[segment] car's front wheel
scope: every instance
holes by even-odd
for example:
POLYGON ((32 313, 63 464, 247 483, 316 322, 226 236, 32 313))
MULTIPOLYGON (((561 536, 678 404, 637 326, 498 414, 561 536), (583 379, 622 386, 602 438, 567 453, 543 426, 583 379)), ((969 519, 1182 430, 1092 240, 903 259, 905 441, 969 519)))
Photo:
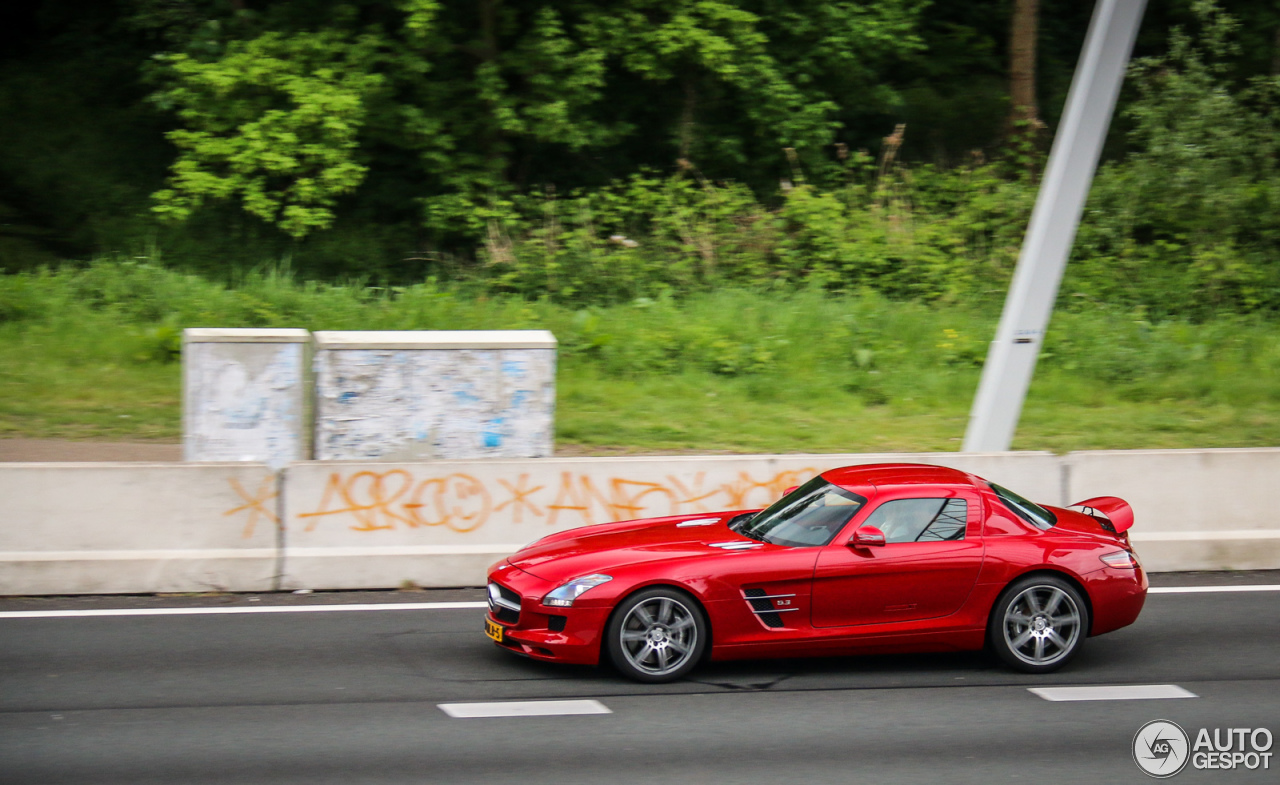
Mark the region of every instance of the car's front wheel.
POLYGON ((687 595, 672 589, 656 587, 638 592, 622 602, 612 615, 606 633, 606 645, 612 663, 624 675, 637 681, 655 683, 671 681, 683 677, 697 665, 708 642, 708 627, 700 607, 687 595))
POLYGON ((1051 575, 1034 575, 1015 582, 1003 593, 993 609, 989 626, 989 639, 993 650, 1005 663, 1017 670, 1030 673, 1047 673, 1062 667, 1078 652, 1089 630, 1088 609, 1078 590, 1065 580, 1051 575))

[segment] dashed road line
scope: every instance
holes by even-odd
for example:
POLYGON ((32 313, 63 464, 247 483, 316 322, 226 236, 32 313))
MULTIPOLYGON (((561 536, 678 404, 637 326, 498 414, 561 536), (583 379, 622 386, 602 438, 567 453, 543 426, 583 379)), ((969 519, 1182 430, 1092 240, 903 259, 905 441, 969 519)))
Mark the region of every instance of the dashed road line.
POLYGON ((1165 684, 1163 685, 1122 685, 1028 688, 1028 691, 1045 700, 1057 702, 1086 701, 1109 701, 1194 698, 1199 696, 1177 685, 1165 684))
POLYGON ((598 700, 543 700, 541 701, 508 701, 502 702, 438 704, 439 708, 450 717, 463 719, 476 718, 564 716, 609 714, 613 712, 598 700))

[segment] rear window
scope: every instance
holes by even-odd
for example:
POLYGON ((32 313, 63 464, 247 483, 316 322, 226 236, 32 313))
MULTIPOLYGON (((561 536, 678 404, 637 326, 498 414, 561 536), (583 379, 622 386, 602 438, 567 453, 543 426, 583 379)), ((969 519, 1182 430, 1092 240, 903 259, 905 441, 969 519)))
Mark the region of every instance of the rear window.
POLYGON ((1053 513, 1037 504, 1026 499, 1011 491, 993 483, 988 485, 1007 507, 1019 517, 1040 529, 1047 530, 1056 524, 1056 517, 1053 513))

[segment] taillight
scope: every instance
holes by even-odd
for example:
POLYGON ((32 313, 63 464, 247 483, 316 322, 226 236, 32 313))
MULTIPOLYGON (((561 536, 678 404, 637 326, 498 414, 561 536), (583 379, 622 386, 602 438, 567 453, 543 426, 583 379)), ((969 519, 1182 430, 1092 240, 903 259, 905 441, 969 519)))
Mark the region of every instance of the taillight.
POLYGON ((1130 551, 1118 551, 1109 553, 1100 556, 1100 560, 1106 565, 1111 567, 1132 569, 1137 567, 1138 563, 1135 556, 1130 551))

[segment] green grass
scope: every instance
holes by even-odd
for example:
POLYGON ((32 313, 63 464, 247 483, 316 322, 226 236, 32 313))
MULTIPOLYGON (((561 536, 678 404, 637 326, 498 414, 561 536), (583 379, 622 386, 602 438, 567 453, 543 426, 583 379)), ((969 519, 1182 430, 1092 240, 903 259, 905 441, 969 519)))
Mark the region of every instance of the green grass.
MULTIPOLYGON (((945 451, 958 449, 998 306, 927 306, 864 295, 723 291, 682 301, 660 300, 576 311, 545 302, 487 298, 425 284, 396 290, 299 284, 284 277, 252 276, 233 289, 145 264, 98 263, 86 268, 0 277, 0 437, 179 440, 180 436, 180 365, 176 360, 182 327, 285 326, 315 329, 551 329, 560 340, 556 446, 576 452, 808 452, 945 451)), ((1016 438, 1014 448, 1053 450, 1280 445, 1280 324, 1226 317, 1202 324, 1175 322, 1151 324, 1130 314, 1091 310, 1056 314, 1016 438)))
POLYGON ((140 352, 137 331, 100 316, 81 314, 82 320, 58 319, 51 324, 20 325, 11 323, 0 325, 0 438, 16 436, 81 439, 146 439, 175 440, 180 438, 180 386, 179 365, 139 359, 140 352))
MULTIPOLYGON (((740 386, 702 375, 650 380, 610 380, 587 373, 561 376, 557 431, 558 444, 631 447, 631 451, 782 452, 958 451, 964 434, 976 373, 959 377, 971 383, 960 397, 939 400, 926 398, 868 406, 856 396, 836 389, 823 394, 785 396, 762 402, 740 386)), ((1055 371, 1033 384, 1013 448, 1062 452, 1086 449, 1194 448, 1280 445, 1280 403, 1241 407, 1191 400, 1127 401, 1112 392, 1082 404, 1059 394, 1072 380, 1055 371)))

